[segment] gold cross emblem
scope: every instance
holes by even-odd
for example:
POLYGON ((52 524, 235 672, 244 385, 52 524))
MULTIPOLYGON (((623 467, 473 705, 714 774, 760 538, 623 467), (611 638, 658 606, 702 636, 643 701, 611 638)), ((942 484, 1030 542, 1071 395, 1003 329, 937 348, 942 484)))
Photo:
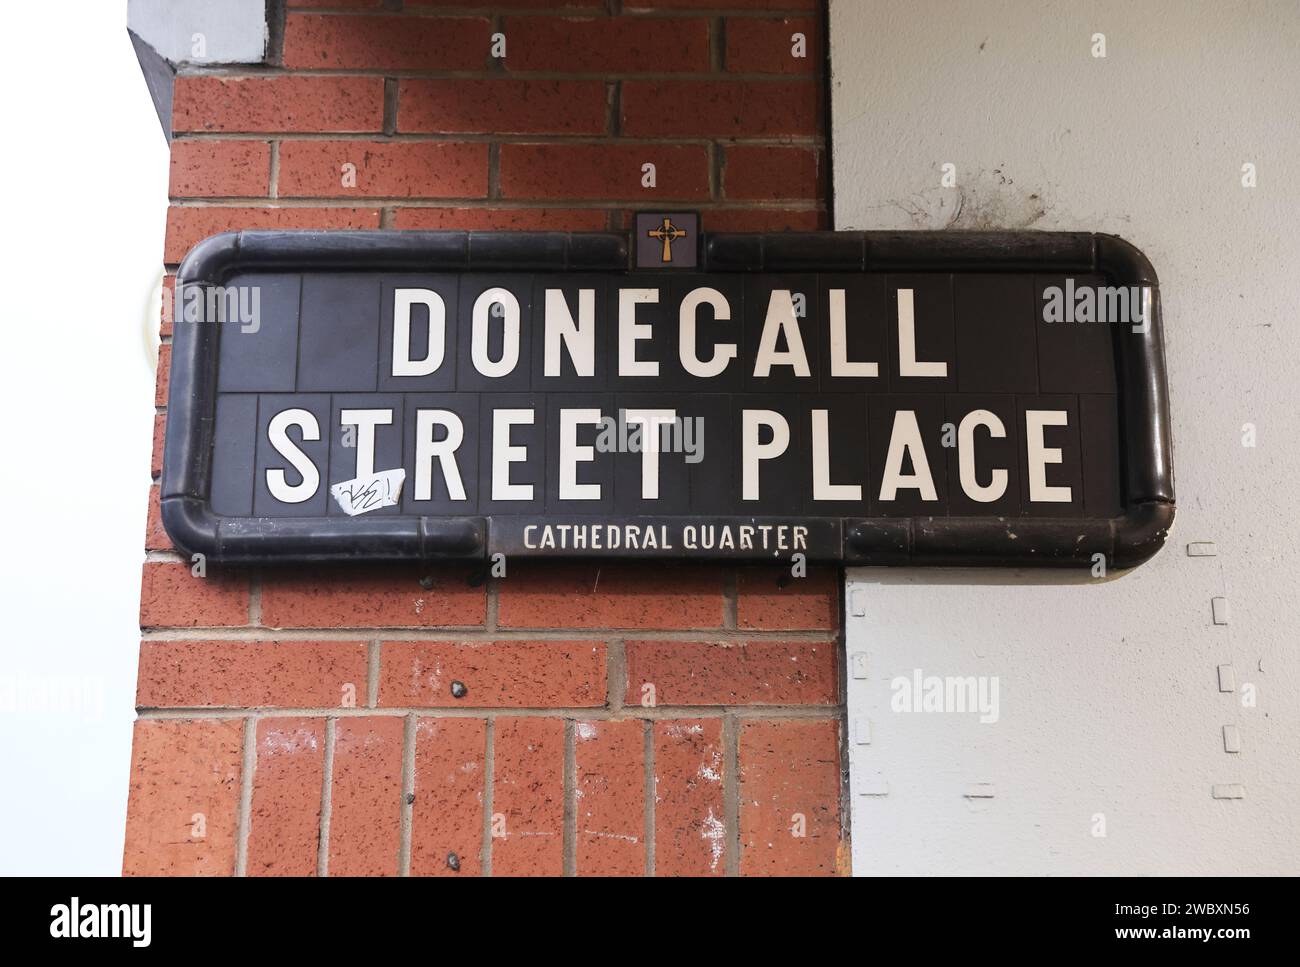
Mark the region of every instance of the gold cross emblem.
POLYGON ((687 236, 688 232, 673 225, 669 217, 664 217, 661 228, 649 230, 647 236, 662 240, 662 252, 661 261, 666 263, 671 261, 671 245, 673 241, 687 236))

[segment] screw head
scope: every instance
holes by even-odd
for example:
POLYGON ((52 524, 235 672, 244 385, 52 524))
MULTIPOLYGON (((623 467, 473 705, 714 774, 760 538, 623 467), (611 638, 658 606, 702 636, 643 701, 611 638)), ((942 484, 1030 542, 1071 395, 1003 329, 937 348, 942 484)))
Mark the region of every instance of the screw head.
POLYGON ((434 585, 433 577, 430 575, 424 575, 419 580, 419 584, 423 590, 431 590, 434 585))
POLYGON ((454 851, 447 854, 447 866, 454 871, 459 872, 460 868, 460 858, 454 851))
POLYGON ((459 681, 453 681, 450 686, 450 690, 453 697, 459 699, 468 694, 468 689, 465 684, 459 681))

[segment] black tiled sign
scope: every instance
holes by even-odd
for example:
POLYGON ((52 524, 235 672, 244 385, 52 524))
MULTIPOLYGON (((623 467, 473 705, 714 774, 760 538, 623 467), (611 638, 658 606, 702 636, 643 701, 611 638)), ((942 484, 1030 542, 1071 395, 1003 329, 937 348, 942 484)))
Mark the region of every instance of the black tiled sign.
POLYGON ((179 290, 217 291, 225 317, 185 321, 178 305, 163 517, 179 546, 231 560, 422 557, 515 554, 847 559, 891 563, 1088 563, 1096 553, 1123 566, 1137 510, 1171 502, 1156 300, 1133 298, 1140 323, 1065 319, 1060 294, 1131 284, 1153 290, 1139 255, 1099 259, 1094 236, 1042 236, 1089 242, 1033 259, 942 257, 870 261, 871 236, 856 235, 862 270, 811 271, 801 258, 749 252, 747 237, 716 237, 702 246, 705 271, 639 272, 619 268, 626 244, 616 236, 538 236, 538 258, 483 270, 464 252, 491 252, 494 236, 404 235, 249 233, 242 248, 203 243, 182 269, 179 290))

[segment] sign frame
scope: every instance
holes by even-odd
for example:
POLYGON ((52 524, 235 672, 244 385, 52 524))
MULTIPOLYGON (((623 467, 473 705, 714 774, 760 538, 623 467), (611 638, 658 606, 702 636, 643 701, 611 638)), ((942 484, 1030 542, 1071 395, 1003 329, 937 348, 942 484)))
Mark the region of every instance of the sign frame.
MULTIPOLYGON (((918 232, 706 233, 698 240, 699 273, 1035 272, 1101 274, 1109 285, 1149 287, 1152 303, 1145 333, 1113 325, 1121 442, 1122 513, 1114 518, 966 517, 814 518, 837 527, 838 555, 813 558, 851 565, 935 566, 1092 567, 1100 553, 1110 568, 1125 569, 1146 561, 1164 544, 1176 512, 1158 279, 1148 259, 1132 244, 1115 236, 1085 232, 918 232)), ((519 552, 518 543, 494 532, 492 517, 221 517, 209 504, 220 326, 175 322, 174 331, 161 492, 162 521, 175 546, 185 554, 203 554, 210 562, 241 565, 362 560, 469 560, 519 552)), ((631 271, 633 250, 625 233, 406 232, 378 231, 246 231, 217 234, 195 245, 177 273, 177 293, 191 286, 221 286, 234 274, 247 271, 624 273, 631 271)), ((773 559, 769 552, 729 555, 727 559, 773 559)), ((763 519, 737 515, 715 520, 750 524, 763 519)), ((614 551, 604 557, 646 557, 614 551)), ((715 557, 668 552, 666 557, 715 557)))

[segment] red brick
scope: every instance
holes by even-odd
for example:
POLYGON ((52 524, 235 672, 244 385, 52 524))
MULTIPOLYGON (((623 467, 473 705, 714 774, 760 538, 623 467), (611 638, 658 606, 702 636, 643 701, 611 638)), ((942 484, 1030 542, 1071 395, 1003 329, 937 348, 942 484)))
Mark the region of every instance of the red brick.
POLYGON ((728 833, 725 824, 723 785, 725 770, 720 718, 689 720, 663 720, 654 722, 655 872, 656 876, 723 875, 726 869, 725 852, 728 833))
POLYGON ((486 720, 458 718, 437 719, 423 718, 417 722, 415 741, 414 800, 412 809, 410 875, 458 875, 448 862, 451 852, 458 857, 460 875, 479 875, 481 871, 486 741, 486 720))
POLYGON ((268 142, 244 141, 176 140, 172 143, 171 156, 169 194, 174 197, 267 196, 269 187, 270 147, 268 142))
POLYGON ((141 627, 198 627, 243 626, 248 624, 249 588, 247 575, 241 572, 208 568, 206 578, 192 576, 190 564, 185 562, 148 562, 143 564, 140 619, 141 627))
POLYGON ((486 588, 470 586, 466 570, 451 568, 437 570, 398 566, 386 567, 368 565, 275 570, 264 574, 262 593, 262 625, 279 628, 341 628, 469 626, 482 624, 486 616, 486 588), (428 589, 421 584, 422 578, 432 582, 428 589))
POLYGON ((607 94, 605 82, 596 80, 457 79, 404 79, 400 80, 397 130, 403 132, 518 134, 550 133, 561 134, 603 134, 607 128, 607 94))
POLYGON ((742 569, 738 572, 738 626, 747 630, 838 630, 840 621, 839 596, 840 575, 832 568, 811 569, 805 578, 792 578, 788 569, 780 568, 755 567, 742 569))
MULTIPOLYGON (((509 0, 507 6, 511 9, 531 9, 562 10, 566 8, 606 10, 608 0, 509 0)), ((405 0, 404 9, 418 9, 422 7, 432 7, 444 10, 468 9, 481 10, 485 7, 484 0, 405 0)))
POLYGON ((710 70, 710 24, 706 18, 648 18, 615 16, 594 18, 509 17, 504 24, 509 46, 504 64, 510 71, 552 71, 611 74, 680 72, 701 72, 710 70))
POLYGON ((323 141, 293 141, 282 143, 278 185, 280 196, 351 197, 486 197, 488 185, 488 146, 483 143, 323 141), (342 167, 345 163, 355 165, 355 187, 344 187, 342 167))
POLYGON ((733 72, 743 72, 789 74, 814 74, 819 72, 822 64, 821 35, 817 19, 809 17, 776 19, 732 17, 726 19, 726 70, 733 72), (796 32, 804 35, 804 57, 793 56, 794 43, 792 37, 796 32))
POLYGON ((379 132, 383 130, 384 104, 384 78, 365 76, 341 77, 277 75, 261 75, 248 77, 182 76, 176 79, 173 102, 173 131, 178 132, 301 132, 310 133, 379 132))
POLYGON ((821 0, 627 0, 624 5, 627 10, 650 10, 665 9, 698 10, 703 9, 712 11, 719 9, 744 11, 789 10, 816 10, 821 0))
POLYGON ((155 407, 162 407, 167 405, 170 370, 172 348, 170 344, 162 344, 159 348, 156 368, 155 407))
POLYGON ((810 79, 783 81, 642 80, 623 82, 621 100, 623 117, 622 132, 629 136, 690 136, 716 139, 816 135, 821 127, 818 85, 810 79))
POLYGON ((627 676, 626 704, 641 706, 647 685, 653 685, 656 706, 760 705, 769 704, 834 704, 836 700, 835 644, 829 643, 755 640, 747 642, 630 641, 626 643, 627 676))
POLYGON ((159 478, 162 470, 165 440, 165 414, 155 414, 153 432, 151 462, 151 476, 155 479, 159 478))
POLYGON ((728 199, 776 200, 781 199, 819 199, 825 194, 817 152, 811 148, 775 146, 733 146, 726 149, 723 179, 724 193, 728 199))
POLYGON ((741 875, 829 875, 835 873, 841 832, 839 813, 840 778, 838 723, 833 720, 820 721, 745 721, 739 736, 741 849, 740 868, 741 875), (800 825, 806 836, 795 836, 800 825))
POLYGON ((234 874, 244 720, 139 720, 135 721, 123 867, 124 875, 230 875, 234 874))
POLYGON ((149 488, 148 510, 145 545, 145 550, 170 550, 174 548, 163 526, 161 518, 160 493, 160 486, 154 485, 149 488))
POLYGON ((256 762, 249 820, 246 873, 251 876, 314 876, 317 871, 325 740, 325 721, 317 718, 271 718, 258 721, 256 736, 256 762))
POLYGON ((346 700, 352 706, 366 703, 367 649, 365 642, 329 641, 239 641, 145 640, 141 645, 136 702, 137 707, 343 707, 346 700))
POLYGON ((404 720, 397 717, 346 717, 338 719, 336 726, 331 793, 328 872, 333 876, 373 876, 397 874, 400 844, 400 825, 404 720))
POLYGON ((503 196, 514 198, 639 199, 645 204, 670 199, 703 199, 709 196, 708 151, 701 145, 567 144, 503 144, 500 150, 500 187, 503 196), (642 188, 642 165, 653 162, 656 167, 656 188, 642 188))
POLYGON ((339 207, 335 208, 278 207, 173 206, 168 209, 164 261, 178 264, 195 244, 207 237, 226 231, 250 229, 378 229, 380 211, 376 208, 339 207))
POLYGON ((163 338, 169 338, 173 333, 174 308, 175 294, 175 275, 169 273, 164 275, 162 283, 162 288, 159 335, 163 338))
POLYGON ((489 208, 450 208, 440 207, 398 208, 393 227, 400 229, 446 230, 580 231, 602 231, 608 226, 605 209, 566 209, 544 208, 503 209, 489 208))
POLYGON ((380 706, 514 708, 589 707, 605 705, 605 643, 589 641, 452 641, 422 642, 394 641, 382 643, 379 700, 380 706), (451 682, 459 681, 469 689, 460 700, 451 695, 451 682))
POLYGON ((612 563, 601 565, 548 563, 516 564, 498 587, 498 622, 501 627, 567 628, 654 628, 663 629, 714 628, 722 626, 722 570, 706 567, 612 563))
POLYGON ((644 773, 644 724, 639 720, 576 722, 576 872, 581 875, 644 875, 646 867, 644 773))
POLYGON ((825 213, 815 210, 760 209, 722 209, 708 211, 702 214, 702 225, 710 231, 729 232, 755 232, 810 231, 826 228, 825 213))
POLYGON ((492 870, 493 876, 557 876, 563 874, 564 774, 565 741, 563 719, 540 718, 497 718, 494 731, 492 870))
POLYGON ((341 16, 291 13, 286 19, 284 39, 284 65, 291 69, 322 69, 462 70, 484 68, 489 60, 489 20, 479 17, 446 17, 383 15, 341 16))

